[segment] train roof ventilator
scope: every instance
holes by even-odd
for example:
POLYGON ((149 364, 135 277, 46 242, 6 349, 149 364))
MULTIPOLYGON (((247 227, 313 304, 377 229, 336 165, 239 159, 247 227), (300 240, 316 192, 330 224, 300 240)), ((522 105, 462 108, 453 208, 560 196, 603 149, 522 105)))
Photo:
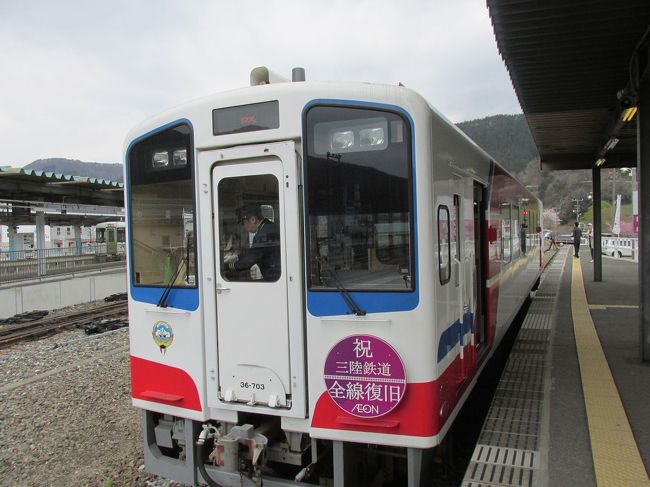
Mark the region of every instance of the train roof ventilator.
MULTIPOLYGON (((250 85, 253 86, 277 83, 289 82, 290 80, 264 66, 253 68, 250 74, 250 85)), ((305 81, 305 69, 300 67, 296 67, 292 69, 292 82, 296 82, 305 81)))

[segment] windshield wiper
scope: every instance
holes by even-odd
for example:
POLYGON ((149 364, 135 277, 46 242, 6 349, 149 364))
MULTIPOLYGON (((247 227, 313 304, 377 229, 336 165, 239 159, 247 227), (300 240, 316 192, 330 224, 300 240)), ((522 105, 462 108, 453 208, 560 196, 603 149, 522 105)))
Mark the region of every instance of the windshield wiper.
POLYGON ((181 259, 174 274, 171 279, 166 286, 157 304, 157 307, 167 308, 167 300, 171 291, 173 288, 174 284, 178 277, 182 268, 185 263, 185 259, 181 259))
POLYGON ((348 290, 344 287, 337 275, 335 271, 329 268, 323 269, 320 270, 327 273, 331 277, 335 284, 337 289, 345 302, 349 308, 355 315, 360 316, 365 316, 367 312, 358 306, 349 294, 348 290))
POLYGON ((187 249, 186 256, 180 260, 175 272, 171 279, 166 286, 157 304, 157 307, 166 308, 167 306, 167 300, 179 275, 184 264, 187 264, 187 269, 189 272, 189 259, 190 249, 189 245, 190 241, 189 235, 188 233, 186 247, 187 249))

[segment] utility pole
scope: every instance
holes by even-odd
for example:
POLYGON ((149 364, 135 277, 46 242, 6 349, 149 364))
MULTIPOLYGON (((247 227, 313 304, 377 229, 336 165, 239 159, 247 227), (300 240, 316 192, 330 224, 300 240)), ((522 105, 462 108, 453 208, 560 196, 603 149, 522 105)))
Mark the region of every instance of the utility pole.
POLYGON ((580 217, 580 212, 579 214, 580 208, 580 207, 579 203, 583 201, 582 197, 581 199, 579 199, 575 198, 571 200, 574 201, 576 206, 575 212, 576 214, 576 221, 578 221, 579 223, 580 217))
POLYGON ((612 169, 612 211, 615 211, 616 195, 616 179, 617 171, 619 171, 616 168, 612 169))

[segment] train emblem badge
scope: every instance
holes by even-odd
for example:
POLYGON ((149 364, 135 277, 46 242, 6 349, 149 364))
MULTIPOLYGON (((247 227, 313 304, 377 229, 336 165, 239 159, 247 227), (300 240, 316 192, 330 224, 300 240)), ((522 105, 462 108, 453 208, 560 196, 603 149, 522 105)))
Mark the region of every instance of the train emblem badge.
POLYGON ((171 346, 174 336, 172 327, 166 322, 162 321, 159 321, 154 324, 152 334, 153 339, 155 344, 159 347, 161 354, 165 354, 167 349, 171 346))
POLYGON ((404 395, 406 388, 406 378, 404 366, 400 356, 387 342, 377 337, 368 335, 353 335, 340 340, 330 351, 325 362, 324 377, 328 392, 333 401, 342 409, 353 416, 364 418, 373 418, 385 415, 397 407, 404 395))

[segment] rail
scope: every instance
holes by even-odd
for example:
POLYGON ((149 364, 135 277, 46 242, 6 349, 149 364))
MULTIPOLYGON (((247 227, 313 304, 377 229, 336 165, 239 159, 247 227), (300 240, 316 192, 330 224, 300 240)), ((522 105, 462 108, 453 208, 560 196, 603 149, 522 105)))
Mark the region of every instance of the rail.
POLYGON ((113 302, 95 307, 89 310, 79 311, 72 311, 61 315, 53 316, 47 316, 41 319, 31 322, 14 324, 0 328, 0 349, 17 342, 27 339, 36 338, 53 333, 61 330, 85 325, 91 322, 98 317, 105 317, 125 314, 127 310, 126 302, 122 301, 117 303, 113 302))
POLYGON ((108 253, 106 243, 101 243, 64 248, 32 249, 16 251, 0 251, 0 284, 25 280, 35 279, 50 276, 73 273, 86 270, 99 270, 107 268, 121 267, 125 265, 125 254, 123 245, 118 247, 116 253, 108 253))

